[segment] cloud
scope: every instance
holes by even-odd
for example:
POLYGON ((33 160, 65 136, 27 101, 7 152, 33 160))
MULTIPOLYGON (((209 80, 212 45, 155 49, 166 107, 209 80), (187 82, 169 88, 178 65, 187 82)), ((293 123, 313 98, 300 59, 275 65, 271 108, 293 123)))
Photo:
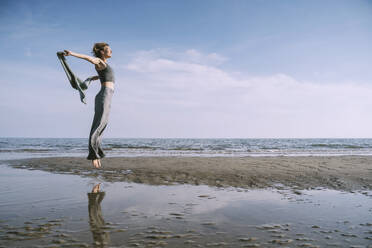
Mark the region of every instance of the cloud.
POLYGON ((215 53, 204 55, 196 50, 195 49, 191 49, 184 52, 185 56, 185 59, 195 63, 206 64, 214 64, 218 65, 221 64, 227 60, 227 58, 215 53))
MULTIPOLYGON (((208 54, 192 49, 180 52, 163 49, 140 51, 132 55, 126 64, 114 65, 116 76, 116 83, 110 116, 110 127, 105 133, 105 137, 194 137, 205 138, 228 137, 236 138, 325 137, 372 137, 372 117, 370 113, 372 108, 372 86, 355 82, 345 83, 332 82, 324 84, 298 80, 284 73, 264 76, 246 75, 241 72, 233 72, 226 69, 223 63, 229 60, 216 53, 208 54)), ((2 136, 61 137, 86 137, 94 110, 94 98, 100 87, 99 83, 93 84, 87 92, 87 105, 81 104, 76 91, 71 88, 56 58, 54 65, 36 65, 32 63, 12 63, 0 60, 3 70, 0 114, 8 117, 1 123, 2 136)), ((80 77, 90 76, 94 68, 76 67, 80 77)))
MULTIPOLYGON (((372 117, 370 117, 372 87, 366 84, 333 82, 322 84, 297 80, 289 75, 281 74, 262 76, 245 76, 235 77, 235 73, 223 69, 223 61, 228 60, 216 53, 210 54, 204 54, 193 49, 172 54, 168 51, 154 50, 137 52, 129 63, 123 66, 132 77, 126 79, 128 101, 132 101, 139 105, 156 107, 163 110, 171 111, 176 116, 183 112, 186 117, 203 117, 208 116, 211 123, 223 122, 235 129, 226 128, 226 136, 239 136, 239 132, 245 135, 264 137, 327 137, 372 136, 369 126, 372 124, 372 117), (245 127, 255 131, 249 132, 243 132, 245 127), (193 111, 192 116, 185 111, 193 111)), ((220 124, 218 133, 222 133, 223 128, 220 124)))
MULTIPOLYGON (((133 70, 153 70, 157 71, 159 69, 170 69, 183 71, 184 69, 181 67, 192 67, 202 68, 197 66, 198 65, 202 66, 209 65, 213 66, 218 65, 226 61, 228 59, 216 53, 207 54, 203 54, 198 51, 194 49, 190 49, 183 52, 175 52, 169 49, 153 49, 155 50, 143 51, 139 51, 134 55, 131 63, 127 65, 128 69, 133 70), (147 65, 147 68, 143 67, 147 65)), ((185 68, 186 70, 189 68, 185 68)))

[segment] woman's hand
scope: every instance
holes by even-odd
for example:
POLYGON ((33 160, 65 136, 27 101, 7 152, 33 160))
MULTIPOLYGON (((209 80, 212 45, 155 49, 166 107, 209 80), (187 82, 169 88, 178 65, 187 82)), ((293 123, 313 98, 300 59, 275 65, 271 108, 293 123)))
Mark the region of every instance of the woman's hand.
POLYGON ((64 50, 64 52, 65 54, 63 55, 68 56, 72 54, 72 52, 68 50, 64 50))

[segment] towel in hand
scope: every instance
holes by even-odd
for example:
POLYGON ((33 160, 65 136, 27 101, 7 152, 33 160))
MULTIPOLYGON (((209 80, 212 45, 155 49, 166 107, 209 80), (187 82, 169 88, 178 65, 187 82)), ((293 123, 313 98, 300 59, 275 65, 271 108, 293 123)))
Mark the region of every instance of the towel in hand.
POLYGON ((90 84, 93 79, 93 77, 89 77, 83 81, 81 79, 74 75, 74 74, 69 67, 66 61, 65 54, 64 52, 57 52, 57 56, 65 72, 70 83, 73 88, 79 91, 81 103, 82 101, 85 105, 86 103, 84 90, 86 90, 90 84))

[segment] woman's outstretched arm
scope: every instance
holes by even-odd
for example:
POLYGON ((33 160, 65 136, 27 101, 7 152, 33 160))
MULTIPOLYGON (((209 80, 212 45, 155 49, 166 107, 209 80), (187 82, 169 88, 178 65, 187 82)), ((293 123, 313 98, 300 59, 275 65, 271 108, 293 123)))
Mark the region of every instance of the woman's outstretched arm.
POLYGON ((73 52, 68 50, 64 50, 65 54, 65 56, 70 56, 68 55, 74 56, 78 58, 84 59, 92 63, 93 64, 98 65, 102 64, 105 65, 103 61, 99 58, 93 57, 86 55, 73 52))

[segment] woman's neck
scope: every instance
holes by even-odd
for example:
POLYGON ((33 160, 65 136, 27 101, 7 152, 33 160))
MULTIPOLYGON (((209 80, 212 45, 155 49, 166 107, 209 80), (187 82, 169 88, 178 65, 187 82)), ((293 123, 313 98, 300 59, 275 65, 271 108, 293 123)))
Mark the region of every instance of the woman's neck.
POLYGON ((99 58, 102 60, 106 63, 107 61, 107 57, 103 56, 99 58))

